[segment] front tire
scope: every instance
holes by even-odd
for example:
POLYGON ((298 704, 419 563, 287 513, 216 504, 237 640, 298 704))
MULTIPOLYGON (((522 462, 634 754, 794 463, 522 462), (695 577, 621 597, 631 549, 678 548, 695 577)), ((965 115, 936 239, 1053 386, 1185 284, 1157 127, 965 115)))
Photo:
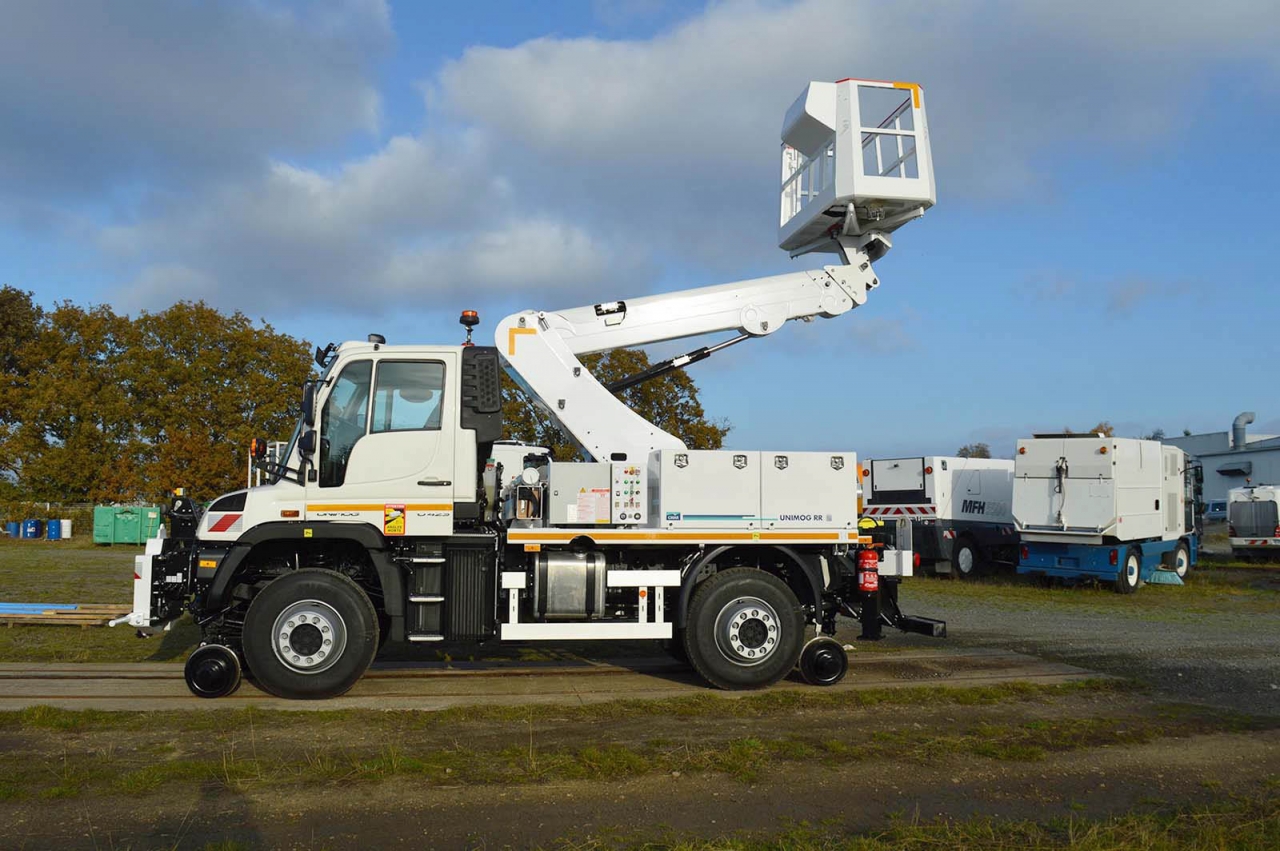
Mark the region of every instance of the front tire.
POLYGON ((1125 551, 1124 558, 1115 582, 1115 590, 1122 594, 1131 594, 1135 592, 1140 584, 1141 562, 1139 551, 1135 548, 1130 548, 1125 551))
POLYGON ((1191 570, 1190 556, 1187 544, 1179 543, 1175 549, 1172 558, 1172 564, 1176 575, 1181 579, 1185 579, 1191 570))
POLYGON ((979 553, 973 542, 965 538, 957 541, 953 549, 951 574, 953 578, 963 580, 976 578, 980 573, 979 553))
POLYGON ((378 616, 366 593, 349 577, 324 569, 301 569, 272 580, 253 600, 245 617, 242 642, 245 660, 259 686, 275 696, 290 699, 323 699, 344 694, 360 679, 374 658, 379 644, 378 616))
POLYGON ((799 601, 793 591, 779 578, 754 568, 733 568, 718 572, 698 586, 689 607, 685 644, 690 663, 704 679, 717 688, 732 690, 763 688, 779 681, 795 667, 801 652, 805 618, 799 601))

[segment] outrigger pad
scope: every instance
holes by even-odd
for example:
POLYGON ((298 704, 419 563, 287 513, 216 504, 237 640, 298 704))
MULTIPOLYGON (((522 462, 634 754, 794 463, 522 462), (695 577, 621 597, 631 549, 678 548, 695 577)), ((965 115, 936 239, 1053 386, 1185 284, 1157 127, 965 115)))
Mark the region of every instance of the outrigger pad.
POLYGON ((896 627, 903 631, 915 633, 937 638, 945 638, 947 634, 945 621, 922 617, 904 615, 899 618, 896 627))

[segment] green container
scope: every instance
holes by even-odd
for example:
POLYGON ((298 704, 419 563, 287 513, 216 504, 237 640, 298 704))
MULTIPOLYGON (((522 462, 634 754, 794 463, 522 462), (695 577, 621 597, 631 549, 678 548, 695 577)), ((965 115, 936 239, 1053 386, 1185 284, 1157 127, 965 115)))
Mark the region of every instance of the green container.
POLYGON ((94 542, 101 544, 141 544, 155 535, 162 521, 161 511, 157 506, 95 506, 94 517, 94 542))
POLYGON ((112 544, 114 540, 114 528, 116 508, 112 506, 95 506, 93 516, 93 540, 95 544, 112 544))

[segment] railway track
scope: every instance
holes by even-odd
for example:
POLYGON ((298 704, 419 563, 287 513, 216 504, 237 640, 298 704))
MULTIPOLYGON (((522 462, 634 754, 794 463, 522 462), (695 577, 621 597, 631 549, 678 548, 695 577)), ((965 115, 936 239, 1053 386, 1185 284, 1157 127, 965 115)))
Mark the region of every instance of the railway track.
MULTIPOLYGON (((730 699, 743 693, 711 690, 690 670, 665 657, 603 661, 585 659, 579 662, 379 663, 347 695, 324 701, 289 701, 270 696, 247 682, 233 695, 215 701, 192 697, 183 681, 181 665, 170 663, 103 664, 0 664, 0 710, 16 710, 44 704, 69 709, 127 710, 202 710, 253 706, 266 709, 408 709, 432 711, 467 705, 580 704, 639 698, 657 699, 704 693, 730 699)), ((905 652, 852 658, 849 676, 833 689, 848 690, 929 685, 958 687, 1021 681, 1045 683, 1064 682, 1096 676, 1085 669, 1004 650, 980 649, 955 652, 905 652)), ((774 689, 814 689, 797 681, 785 680, 774 689)))

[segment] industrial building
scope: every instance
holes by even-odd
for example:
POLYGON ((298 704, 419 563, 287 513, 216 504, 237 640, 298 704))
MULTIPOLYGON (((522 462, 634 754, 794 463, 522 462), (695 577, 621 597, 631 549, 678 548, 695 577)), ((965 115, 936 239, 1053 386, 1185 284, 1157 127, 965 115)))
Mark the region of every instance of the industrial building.
POLYGON ((1204 471, 1204 501, 1225 500, 1230 489, 1251 484, 1280 484, 1280 435, 1249 434, 1247 428, 1255 419, 1254 412, 1243 412, 1235 418, 1230 431, 1215 432, 1164 439, 1164 443, 1178 447, 1200 461, 1204 471))

